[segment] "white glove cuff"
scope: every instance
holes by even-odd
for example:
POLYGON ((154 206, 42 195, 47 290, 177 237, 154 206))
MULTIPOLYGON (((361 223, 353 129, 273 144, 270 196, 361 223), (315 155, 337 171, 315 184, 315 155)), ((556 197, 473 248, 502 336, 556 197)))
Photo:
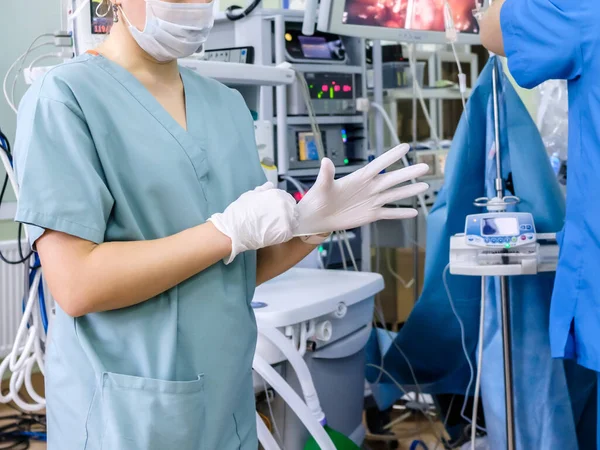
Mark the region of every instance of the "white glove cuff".
POLYGON ((330 234, 332 233, 324 233, 326 234, 310 235, 304 236, 300 236, 300 239, 305 243, 311 245, 319 245, 329 238, 330 234))
POLYGON ((229 237, 232 243, 232 251, 230 255, 224 258, 223 257, 223 262, 227 265, 233 262, 237 255, 247 250, 238 240, 235 234, 228 230, 222 220, 223 213, 216 213, 207 220, 207 222, 211 222, 217 229, 219 231, 228 237, 229 237))

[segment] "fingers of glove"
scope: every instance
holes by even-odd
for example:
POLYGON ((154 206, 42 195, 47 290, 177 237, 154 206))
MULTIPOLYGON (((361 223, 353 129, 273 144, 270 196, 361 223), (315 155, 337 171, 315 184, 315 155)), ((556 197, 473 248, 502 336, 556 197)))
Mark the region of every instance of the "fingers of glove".
POLYGON ((312 189, 323 189, 328 190, 333 183, 335 175, 335 167, 332 161, 328 158, 323 158, 321 161, 321 165, 319 173, 316 181, 312 189))
POLYGON ((414 218, 418 215, 418 211, 412 208, 382 208, 377 209, 374 213, 375 221, 382 220, 401 220, 414 218))
POLYGON ((364 176, 367 178, 373 178, 388 167, 401 159, 408 152, 410 148, 408 144, 402 144, 386 152, 377 158, 367 165, 364 169, 364 176))
POLYGON ((387 190, 379 194, 375 197, 374 206, 382 206, 386 204, 392 203, 396 201, 408 198, 415 196, 424 192, 429 188, 429 184, 421 182, 387 190))
POLYGON ((404 183, 410 180, 416 179, 426 174, 429 170, 429 166, 426 164, 421 163, 421 164, 412 165, 408 167, 378 175, 373 182, 372 191, 370 192, 381 192, 400 184, 404 183))
POLYGON ((260 186, 257 187, 253 190, 256 192, 261 192, 266 191, 272 189, 276 188, 275 187, 273 183, 269 181, 260 186))

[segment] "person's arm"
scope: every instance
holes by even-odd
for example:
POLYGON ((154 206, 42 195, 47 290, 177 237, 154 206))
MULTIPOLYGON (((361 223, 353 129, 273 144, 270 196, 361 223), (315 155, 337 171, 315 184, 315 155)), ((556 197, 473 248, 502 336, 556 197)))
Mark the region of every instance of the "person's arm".
POLYGON ((483 45, 495 54, 506 55, 510 72, 521 87, 532 88, 549 79, 559 79, 572 80, 581 75, 583 60, 581 44, 585 36, 590 14, 587 1, 559 0, 495 0, 481 20, 481 37, 483 45))
POLYGON ((485 47, 490 51, 498 55, 505 56, 503 39, 500 18, 501 9, 505 2, 505 0, 496 0, 488 9, 480 21, 480 33, 482 44, 485 47))
POLYGON ((256 284, 257 286, 274 278, 292 268, 316 248, 316 245, 308 244, 304 242, 299 238, 295 238, 286 243, 260 249, 257 253, 257 263, 256 284))
POLYGON ((71 316, 76 317, 90 313, 118 309, 141 303, 169 289, 220 261, 231 253, 231 240, 217 229, 209 222, 168 237, 149 241, 129 242, 109 242, 98 244, 61 232, 48 230, 35 242, 44 271, 44 276, 55 299, 64 312, 71 316))

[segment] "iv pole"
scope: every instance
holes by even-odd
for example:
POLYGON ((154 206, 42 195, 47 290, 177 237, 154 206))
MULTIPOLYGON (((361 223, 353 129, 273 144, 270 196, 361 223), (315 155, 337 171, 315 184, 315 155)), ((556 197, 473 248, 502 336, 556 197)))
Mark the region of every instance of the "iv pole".
MULTIPOLYGON (((502 332, 503 351, 506 418, 506 428, 507 450, 516 450, 515 430, 514 397, 512 362, 512 342, 510 318, 510 300, 508 286, 508 280, 506 276, 500 276, 501 298, 502 332)), ((495 154, 496 158, 496 175, 495 186, 497 198, 502 201, 504 194, 501 167, 501 153, 499 133, 499 112, 498 89, 498 60, 496 59, 493 66, 492 79, 493 101, 495 154)))

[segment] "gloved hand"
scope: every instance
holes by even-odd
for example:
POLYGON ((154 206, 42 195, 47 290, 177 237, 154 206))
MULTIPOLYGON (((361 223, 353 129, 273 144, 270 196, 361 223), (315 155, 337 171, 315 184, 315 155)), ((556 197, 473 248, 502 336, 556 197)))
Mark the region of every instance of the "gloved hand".
POLYGON ((403 144, 388 151, 364 167, 338 180, 334 180, 335 168, 331 160, 324 158, 321 163, 321 168, 316 182, 298 204, 298 224, 293 232, 294 236, 302 236, 327 233, 354 228, 383 219, 405 219, 414 217, 419 213, 413 208, 383 208, 385 204, 418 195, 428 189, 428 185, 424 183, 411 184, 400 187, 395 186, 426 174, 430 168, 425 164, 419 164, 387 173, 379 174, 385 169, 399 160, 408 152, 410 146, 403 144))
POLYGON ((270 181, 263 185, 243 194, 226 208, 224 212, 212 215, 208 220, 213 223, 218 230, 230 238, 232 242, 232 252, 225 260, 226 265, 231 263, 239 253, 249 250, 257 250, 261 248, 279 244, 289 241, 294 236, 292 231, 297 225, 297 219, 296 202, 292 196, 283 190, 276 189, 270 181))

